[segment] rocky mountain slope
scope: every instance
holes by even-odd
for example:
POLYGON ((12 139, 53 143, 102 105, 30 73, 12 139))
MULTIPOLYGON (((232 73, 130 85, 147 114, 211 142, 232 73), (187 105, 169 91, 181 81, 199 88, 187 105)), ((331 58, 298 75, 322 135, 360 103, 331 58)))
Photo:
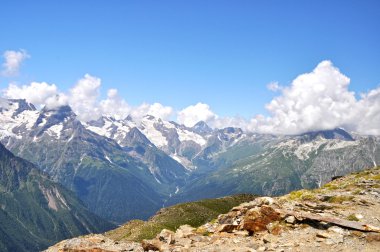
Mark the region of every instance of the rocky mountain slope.
POLYGON ((52 180, 38 170, 34 165, 23 159, 16 157, 1 144, 0 145, 0 251, 39 251, 58 241, 63 239, 88 233, 101 232, 109 229, 115 227, 87 210, 81 201, 76 198, 74 194, 52 180))
POLYGON ((326 183, 336 176, 341 176, 354 171, 359 171, 367 167, 372 167, 380 163, 380 138, 369 136, 353 139, 350 134, 340 129, 328 131, 313 132, 299 136, 286 136, 282 137, 259 135, 254 135, 247 138, 230 147, 225 151, 214 153, 202 161, 209 167, 213 167, 210 172, 204 173, 187 183, 170 201, 174 203, 186 200, 197 200, 207 195, 211 197, 219 197, 225 195, 237 193, 251 193, 261 195, 280 195, 297 189, 308 188, 318 188, 326 183))
MULTIPOLYGON (((187 175, 187 170, 180 164, 155 147, 143 142, 139 145, 134 145, 135 151, 123 148, 112 139, 97 134, 85 128, 68 105, 52 109, 45 108, 37 112, 34 107, 23 100, 12 100, 7 103, 0 112, 2 132, 1 141, 14 153, 36 164, 40 169, 49 174, 51 178, 75 192, 91 211, 109 220, 120 222, 134 218, 147 218, 155 212, 171 194, 175 192, 177 187, 182 185, 187 175)), ((136 135, 129 131, 129 142, 138 143, 136 135)))
MULTIPOLYGON (((49 248, 47 252, 68 251, 226 251, 378 251, 380 243, 380 167, 356 173, 335 180, 318 189, 295 191, 289 194, 276 198, 260 197, 232 208, 228 213, 219 215, 216 219, 195 228, 188 225, 181 226, 176 230, 163 229, 154 239, 137 242, 132 242, 125 239, 120 234, 112 238, 112 232, 101 235, 91 235, 63 241, 49 248)), ((129 237, 127 229, 125 237, 129 237)))
POLYGON ((95 121, 91 121, 85 124, 86 128, 98 134, 114 139, 122 147, 130 145, 128 138, 128 133, 133 129, 137 129, 155 146, 163 151, 177 161, 184 165, 187 169, 191 170, 195 168, 191 160, 199 153, 206 144, 208 137, 214 132, 205 124, 201 128, 202 124, 195 125, 194 128, 189 128, 174 122, 167 122, 147 114, 141 121, 136 122, 130 117, 118 120, 108 117, 102 117, 95 121))
POLYGON ((211 129, 205 122, 199 122, 193 128, 159 119, 149 115, 137 121, 132 118, 118 119, 104 116, 95 121, 87 122, 80 122, 69 106, 38 110, 24 100, 8 100, 0 99, 0 141, 15 154, 32 162, 58 182, 74 192, 93 212, 109 220, 120 223, 133 218, 146 219, 161 207, 183 202, 213 197, 219 197, 239 193, 250 193, 264 195, 280 195, 296 189, 318 187, 329 181, 333 177, 380 164, 380 138, 373 136, 362 136, 350 134, 342 129, 312 132, 297 136, 277 136, 249 133, 237 128, 211 129))

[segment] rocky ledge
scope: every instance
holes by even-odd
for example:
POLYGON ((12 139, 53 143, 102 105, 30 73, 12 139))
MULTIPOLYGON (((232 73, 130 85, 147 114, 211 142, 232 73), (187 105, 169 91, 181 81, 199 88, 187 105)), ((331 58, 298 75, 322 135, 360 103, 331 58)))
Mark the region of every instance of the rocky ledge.
POLYGON ((145 240, 141 242, 117 241, 110 239, 103 235, 92 235, 63 241, 48 249, 49 252, 64 251, 98 252, 107 251, 265 251, 380 251, 380 167, 366 171, 339 178, 318 189, 296 191, 281 197, 259 197, 254 200, 235 207, 227 214, 219 215, 217 219, 196 228, 186 225, 180 227, 175 232, 164 229, 153 240, 145 240))

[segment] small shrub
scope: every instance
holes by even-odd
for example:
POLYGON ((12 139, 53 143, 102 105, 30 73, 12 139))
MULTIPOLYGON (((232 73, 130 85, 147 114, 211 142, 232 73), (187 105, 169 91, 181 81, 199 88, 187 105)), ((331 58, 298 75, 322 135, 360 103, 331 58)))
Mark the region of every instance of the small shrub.
POLYGON ((378 175, 375 175, 371 178, 375 180, 380 180, 380 174, 376 174, 378 175))
POLYGON ((351 196, 332 196, 328 201, 328 202, 333 203, 337 203, 339 204, 345 201, 350 201, 355 197, 351 196))
POLYGON ((361 189, 357 189, 353 191, 352 194, 356 195, 360 194, 362 190, 361 189))
POLYGON ((315 194, 311 191, 304 190, 300 190, 298 191, 294 191, 289 194, 289 199, 292 200, 304 200, 315 201, 317 200, 315 194))
POLYGON ((347 217, 346 219, 350 221, 359 221, 359 219, 353 214, 352 214, 348 216, 347 217))
POLYGON ((340 188, 336 185, 332 183, 327 183, 329 184, 325 184, 323 187, 324 189, 331 190, 335 190, 340 188))

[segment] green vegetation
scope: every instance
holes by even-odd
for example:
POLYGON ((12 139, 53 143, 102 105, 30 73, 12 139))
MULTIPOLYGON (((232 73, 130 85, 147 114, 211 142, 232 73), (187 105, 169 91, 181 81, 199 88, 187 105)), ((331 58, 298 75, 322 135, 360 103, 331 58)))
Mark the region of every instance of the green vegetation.
POLYGON ((348 216, 347 217, 346 219, 350 221, 359 221, 359 219, 353 214, 352 214, 348 216))
POLYGON ((372 176, 372 179, 376 180, 380 180, 380 174, 374 176, 372 176))
POLYGON ((162 209, 154 216, 146 222, 139 220, 133 220, 114 230, 108 232, 104 235, 116 240, 123 240, 140 241, 144 239, 153 239, 163 228, 175 231, 179 226, 188 224, 194 227, 197 227, 216 218, 220 214, 228 212, 231 208, 244 202, 253 200, 256 196, 248 194, 241 194, 215 199, 208 199, 195 202, 183 203, 162 209))
MULTIPOLYGON (((336 180, 332 181, 317 189, 307 190, 302 190, 294 191, 285 196, 280 200, 285 201, 289 200, 302 201, 309 201, 318 202, 320 201, 337 204, 340 204, 346 201, 351 201, 355 199, 355 195, 360 195, 363 190, 363 185, 360 181, 367 180, 375 180, 379 177, 378 172, 374 172, 380 169, 380 167, 376 167, 374 168, 350 174, 352 175, 348 175, 342 180, 336 180), (323 197, 320 195, 324 195, 323 197)), ((375 184, 371 186, 375 188, 380 187, 380 184, 375 184)))
POLYGON ((328 183, 326 184, 321 188, 329 190, 334 190, 339 189, 338 185, 337 185, 333 183, 328 183))
POLYGON ((298 191, 294 191, 289 194, 289 199, 292 200, 300 200, 305 201, 303 200, 311 201, 315 201, 317 200, 315 194, 312 190, 300 190, 298 191))
POLYGON ((113 227, 111 224, 101 219, 87 210, 83 203, 78 200, 73 193, 64 188, 60 185, 52 181, 39 171, 30 163, 20 158, 17 158, 0 144, 0 186, 1 190, 0 199, 0 251, 40 251, 61 240, 91 232, 102 232, 113 227))
POLYGON ((337 196, 333 196, 330 198, 329 198, 328 202, 332 203, 336 203, 339 204, 345 201, 350 201, 355 198, 354 197, 354 196, 339 195, 337 196))

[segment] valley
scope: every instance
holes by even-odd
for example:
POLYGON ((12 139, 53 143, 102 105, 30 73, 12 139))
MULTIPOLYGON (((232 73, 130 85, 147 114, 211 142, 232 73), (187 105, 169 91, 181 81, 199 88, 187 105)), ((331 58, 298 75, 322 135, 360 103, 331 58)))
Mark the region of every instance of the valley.
MULTIPOLYGON (((159 209, 180 203, 211 198, 217 198, 235 194, 244 194, 275 196, 283 195, 294 190, 320 188, 334 178, 375 166, 380 163, 380 138, 375 136, 366 136, 348 132, 340 128, 323 131, 310 132, 299 135, 274 135, 246 132, 239 128, 228 127, 221 129, 209 127, 204 121, 189 127, 147 115, 137 122, 130 116, 122 120, 104 116, 95 121, 81 122, 69 106, 47 107, 37 110, 34 105, 23 100, 10 100, 2 99, 0 110, 0 142, 13 154, 34 164, 34 169, 49 179, 50 183, 59 183, 63 190, 68 190, 79 203, 75 203, 81 210, 90 212, 95 216, 87 220, 99 222, 98 217, 105 221, 100 227, 79 228, 74 232, 68 233, 59 229, 60 236, 53 237, 40 241, 38 246, 46 246, 49 242, 84 233, 105 230, 113 225, 119 225, 135 219, 146 220, 155 214, 159 209)), ((62 207, 74 211, 65 204, 67 196, 62 196, 58 189, 46 189, 39 187, 41 197, 45 197, 49 211, 57 211, 62 207)), ((32 231, 26 228, 33 236, 42 231, 32 231)), ((34 250, 38 247, 26 247, 34 250)), ((12 200, 5 197, 6 201, 12 200)))

